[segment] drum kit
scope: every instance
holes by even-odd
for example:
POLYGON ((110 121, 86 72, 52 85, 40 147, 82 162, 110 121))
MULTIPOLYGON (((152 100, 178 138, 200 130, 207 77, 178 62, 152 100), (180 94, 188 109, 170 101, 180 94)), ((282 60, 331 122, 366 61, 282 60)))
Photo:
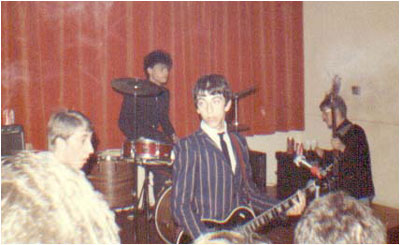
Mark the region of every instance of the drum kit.
MULTIPOLYGON (((159 170, 157 173, 161 173, 162 184, 160 193, 155 193, 155 198, 161 196, 171 185, 171 169, 173 160, 172 145, 163 143, 156 140, 141 137, 136 139, 137 140, 126 140, 123 144, 122 149, 110 149, 96 153, 95 162, 90 165, 88 172, 88 178, 96 189, 102 193, 104 198, 117 215, 125 211, 129 211, 129 216, 134 219, 144 212, 145 218, 146 239, 148 244, 150 231, 149 224, 151 215, 150 212, 150 195, 148 186, 151 182, 151 172, 159 170), (138 183, 139 179, 138 172, 144 169, 143 183, 138 183)), ((152 83, 144 80, 133 78, 120 78, 112 81, 111 85, 114 90, 120 93, 133 95, 135 101, 133 110, 136 110, 136 101, 137 97, 156 96, 161 92, 160 88, 152 83)), ((120 224, 123 230, 124 224, 120 224)), ((154 176, 155 179, 161 176, 154 176)), ((154 185, 155 189, 159 187, 154 185)))
MULTIPOLYGON (((124 142, 123 149, 111 149, 103 151, 97 153, 96 162, 90 169, 87 177, 92 183, 95 189, 101 192, 104 198, 112 209, 116 212, 129 211, 131 217, 138 217, 139 212, 144 213, 145 217, 146 238, 149 242, 150 205, 149 196, 150 171, 158 169, 165 172, 164 176, 167 180, 163 183, 160 189, 165 190, 171 186, 171 173, 162 169, 171 168, 173 159, 172 154, 173 145, 164 144, 154 140, 144 138, 140 138, 135 141, 128 141, 124 142), (144 179, 140 186, 137 194, 136 190, 138 185, 140 185, 137 173, 140 168, 144 168, 144 179)), ((156 197, 164 195, 162 190, 160 193, 156 193, 156 197)), ((155 176, 156 179, 161 176, 155 176)))
MULTIPOLYGON (((150 182, 150 172, 158 168, 160 169, 171 168, 174 158, 171 144, 167 144, 151 139, 140 137, 141 138, 133 137, 137 140, 126 140, 123 144, 122 149, 111 149, 103 151, 97 153, 96 162, 89 170, 88 178, 92 183, 95 189, 103 193, 104 198, 112 209, 117 213, 121 211, 129 211, 130 215, 134 218, 138 216, 138 212, 144 212, 145 217, 146 241, 149 244, 149 236, 150 208, 148 186, 150 182), (139 186, 137 175, 139 169, 144 169, 144 182, 139 186)), ((167 231, 170 230, 173 219, 169 209, 170 204, 171 186, 171 173, 167 171, 164 177, 167 176, 167 180, 163 182, 161 190, 154 196, 158 196, 154 215, 156 228, 161 239, 168 243, 173 242, 167 231)), ((161 91, 159 87, 150 82, 135 78, 118 78, 111 82, 112 88, 119 93, 133 95, 134 99, 134 106, 133 110, 136 110, 136 101, 138 97, 157 96, 161 91)), ((235 107, 235 119, 229 126, 229 130, 238 131, 248 130, 247 126, 238 123, 238 99, 253 93, 256 89, 254 87, 247 90, 233 94, 233 98, 235 107)))

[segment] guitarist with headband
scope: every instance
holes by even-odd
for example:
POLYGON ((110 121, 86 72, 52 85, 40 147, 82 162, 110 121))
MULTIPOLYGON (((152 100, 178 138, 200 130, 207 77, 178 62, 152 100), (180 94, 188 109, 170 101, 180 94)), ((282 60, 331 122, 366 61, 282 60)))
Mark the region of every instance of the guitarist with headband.
POLYGON ((322 113, 322 119, 333 132, 331 143, 333 150, 324 150, 318 147, 316 148, 316 152, 322 160, 322 165, 328 165, 333 163, 332 173, 330 174, 333 179, 333 183, 334 189, 346 191, 352 196, 368 204, 371 202, 375 195, 373 182, 372 178, 370 156, 368 143, 366 135, 362 127, 347 120, 347 108, 345 102, 340 96, 336 95, 332 98, 332 94, 326 96, 319 106, 322 113))
MULTIPOLYGON (((232 105, 232 91, 227 81, 223 76, 214 74, 203 76, 198 80, 193 91, 194 101, 197 113, 201 116, 200 129, 191 135, 179 141, 174 148, 176 158, 173 167, 173 182, 171 200, 171 211, 176 222, 192 240, 202 235, 215 230, 217 225, 222 229, 234 229, 234 222, 230 222, 234 217, 233 213, 241 206, 245 206, 247 213, 254 215, 253 208, 258 211, 262 211, 270 209, 276 205, 279 201, 258 192, 252 179, 248 148, 245 138, 236 133, 227 131, 227 124, 224 117, 232 105), (216 226, 207 226, 212 222, 216 226)), ((305 206, 305 195, 301 192, 293 202, 291 206, 281 212, 274 213, 279 217, 284 211, 288 215, 300 215, 305 206)), ((183 241, 178 238, 178 243, 183 241)), ((245 216, 242 212, 239 216, 245 216)))

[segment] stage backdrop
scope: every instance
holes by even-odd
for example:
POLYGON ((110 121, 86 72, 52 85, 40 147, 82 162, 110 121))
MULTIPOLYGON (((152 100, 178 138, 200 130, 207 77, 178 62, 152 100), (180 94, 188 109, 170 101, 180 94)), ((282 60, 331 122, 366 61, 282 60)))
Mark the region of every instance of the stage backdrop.
POLYGON ((51 113, 61 108, 68 108, 81 111, 93 121, 100 144, 98 149, 119 148, 125 138, 117 126, 122 97, 111 88, 111 80, 121 77, 144 77, 142 65, 144 55, 155 49, 163 49, 171 53, 174 62, 168 86, 171 92, 170 117, 179 137, 186 136, 198 128, 199 120, 194 108, 191 93, 194 84, 199 76, 210 73, 224 74, 231 83, 234 92, 241 92, 256 85, 256 93, 239 99, 239 122, 248 125, 251 129, 244 134, 268 134, 276 131, 299 130, 304 129, 303 41, 302 2, 2 2, 1 16, 2 68, 1 104, 2 111, 7 108, 15 110, 16 123, 24 125, 27 140, 36 149, 46 149, 46 124, 51 113))

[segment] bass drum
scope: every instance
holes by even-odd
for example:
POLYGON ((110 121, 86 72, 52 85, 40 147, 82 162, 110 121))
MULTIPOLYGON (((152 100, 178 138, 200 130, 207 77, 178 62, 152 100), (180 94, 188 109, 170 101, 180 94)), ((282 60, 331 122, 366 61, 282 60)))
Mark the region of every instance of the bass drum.
POLYGON ((172 186, 171 186, 165 190, 161 196, 157 204, 156 208, 155 217, 155 221, 156 229, 161 239, 165 242, 170 244, 175 243, 186 243, 185 241, 189 238, 184 234, 182 229, 177 226, 174 222, 173 217, 171 213, 170 206, 171 198, 172 186))
POLYGON ((133 205, 133 198, 132 191, 136 185, 135 169, 132 164, 121 158, 121 149, 110 149, 97 153, 97 157, 96 162, 90 166, 89 173, 87 177, 95 189, 102 193, 104 198, 112 209, 127 207, 133 205))

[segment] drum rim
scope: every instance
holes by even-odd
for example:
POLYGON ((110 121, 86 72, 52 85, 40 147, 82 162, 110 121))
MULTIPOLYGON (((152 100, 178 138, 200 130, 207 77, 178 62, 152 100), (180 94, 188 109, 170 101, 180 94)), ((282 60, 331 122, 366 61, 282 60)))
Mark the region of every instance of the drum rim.
POLYGON ((142 137, 138 138, 135 142, 135 143, 138 142, 146 142, 155 143, 159 143, 159 142, 153 139, 142 137))
POLYGON ((156 229, 158 233, 158 234, 163 241, 170 244, 170 243, 174 243, 173 241, 169 241, 162 233, 159 226, 159 218, 158 220, 159 214, 160 204, 167 194, 167 193, 172 192, 172 186, 171 186, 164 190, 164 192, 159 199, 156 206, 155 213, 155 223, 156 229))
POLYGON ((112 149, 108 149, 101 151, 96 152, 96 158, 102 160, 119 160, 122 158, 121 155, 121 149, 117 148, 110 148, 112 149), (114 154, 115 152, 115 156, 114 154))
POLYGON ((164 143, 153 139, 142 137, 138 138, 135 142, 134 140, 135 145, 137 143, 153 143, 157 145, 170 146, 172 147, 172 144, 164 143))

